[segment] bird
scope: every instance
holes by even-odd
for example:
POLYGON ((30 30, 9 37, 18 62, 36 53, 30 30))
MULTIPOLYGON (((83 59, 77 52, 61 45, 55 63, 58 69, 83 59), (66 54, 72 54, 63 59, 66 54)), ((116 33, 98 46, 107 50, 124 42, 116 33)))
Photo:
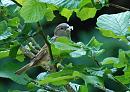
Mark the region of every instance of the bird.
MULTIPOLYGON (((44 67, 45 69, 45 67, 48 68, 47 70, 51 67, 48 67, 48 64, 51 59, 50 58, 50 57, 47 44, 45 44, 29 63, 24 66, 16 71, 15 74, 19 75, 25 72, 31 68, 33 67, 40 66, 44 67)), ((54 36, 50 39, 54 41, 59 37, 68 37, 66 38, 71 39, 71 30, 73 30, 73 26, 70 26, 66 23, 62 23, 60 24, 56 27, 54 31, 54 36)))

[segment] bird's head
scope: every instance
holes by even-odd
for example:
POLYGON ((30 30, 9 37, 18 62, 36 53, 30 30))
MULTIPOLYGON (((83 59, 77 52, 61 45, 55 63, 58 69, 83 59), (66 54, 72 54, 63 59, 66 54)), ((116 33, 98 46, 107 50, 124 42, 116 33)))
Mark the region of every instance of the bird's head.
POLYGON ((70 38, 71 34, 71 30, 73 30, 73 26, 70 26, 66 23, 62 23, 60 24, 55 28, 54 35, 55 36, 59 37, 60 36, 61 37, 62 36, 70 38))

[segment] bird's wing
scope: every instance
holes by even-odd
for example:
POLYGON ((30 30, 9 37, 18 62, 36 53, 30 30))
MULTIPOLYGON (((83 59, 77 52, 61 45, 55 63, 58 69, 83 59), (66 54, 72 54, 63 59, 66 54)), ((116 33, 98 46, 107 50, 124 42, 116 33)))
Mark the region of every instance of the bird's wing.
POLYGON ((31 62, 27 64, 15 72, 15 74, 18 74, 19 75, 23 73, 24 72, 25 72, 32 67, 38 66, 39 65, 44 61, 50 60, 48 58, 49 53, 48 55, 48 49, 47 45, 44 45, 41 49, 35 56, 31 61, 31 62))
POLYGON ((15 74, 19 75, 23 73, 24 72, 25 72, 29 69, 30 69, 33 63, 34 62, 31 62, 27 64, 15 72, 15 74))

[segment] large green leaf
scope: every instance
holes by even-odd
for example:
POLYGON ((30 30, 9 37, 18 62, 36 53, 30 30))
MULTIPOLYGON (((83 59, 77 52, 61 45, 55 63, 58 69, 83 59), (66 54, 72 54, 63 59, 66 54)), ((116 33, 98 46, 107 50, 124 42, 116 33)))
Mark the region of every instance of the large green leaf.
POLYGON ((47 20, 51 21, 54 17, 53 10, 57 10, 56 9, 55 7, 50 7, 51 5, 54 6, 58 7, 62 7, 64 9, 61 11, 61 15, 67 18, 68 21, 70 17, 71 16, 73 11, 77 12, 77 16, 80 18, 82 19, 80 20, 85 20, 89 18, 93 18, 94 17, 96 13, 96 9, 91 6, 91 8, 87 8, 91 5, 88 4, 91 4, 91 0, 55 0, 57 1, 53 0, 29 0, 25 2, 24 1, 23 6, 20 13, 23 18, 24 18, 25 22, 29 22, 28 23, 32 22, 36 22, 40 20, 45 16, 47 19, 47 20), (49 16, 48 14, 49 12, 49 16))
POLYGON ((46 11, 46 5, 43 3, 39 2, 36 0, 27 0, 23 5, 23 6, 20 11, 20 15, 22 16, 26 23, 30 23, 39 21, 39 20, 43 19, 44 15, 46 11))
POLYGON ((63 8, 62 12, 61 10, 61 15, 67 18, 67 22, 68 21, 73 12, 73 11, 66 8, 63 8))
MULTIPOLYGON (((109 34, 108 35, 106 31, 105 35, 106 34, 105 36, 109 35, 107 36, 109 37, 113 37, 113 33, 111 36, 110 32, 113 32, 115 35, 120 36, 125 36, 128 30, 130 16, 130 12, 129 11, 125 11, 127 12, 124 12, 116 14, 105 14, 98 17, 97 22, 97 26, 101 28, 101 31, 103 29, 108 31, 109 34)), ((102 31, 103 34, 105 31, 102 31)))
POLYGON ((49 74, 45 75, 45 74, 44 72, 44 76, 42 76, 38 82, 42 85, 49 84, 47 83, 51 84, 50 83, 54 85, 63 85, 67 84, 71 81, 73 81, 71 80, 77 78, 75 77, 80 77, 80 73, 79 72, 83 71, 84 67, 82 66, 78 67, 80 66, 75 67, 77 66, 73 67, 66 67, 61 71, 49 74))
POLYGON ((42 2, 55 5, 61 7, 70 8, 68 9, 78 8, 79 4, 80 4, 81 0, 39 0, 42 2))
POLYGON ((68 57, 70 52, 80 49, 78 45, 66 37, 58 37, 55 42, 52 42, 52 47, 51 45, 52 49, 52 52, 54 56, 64 56, 62 58, 67 56, 68 57))
POLYGON ((103 65, 112 64, 120 62, 119 61, 119 59, 114 57, 107 57, 109 58, 105 58, 101 63, 103 65))
POLYGON ((19 84, 25 85, 32 79, 30 78, 25 74, 20 75, 16 75, 15 72, 19 67, 18 63, 16 63, 18 62, 10 58, 7 59, 0 59, 0 61, 4 61, 4 62, 0 64, 0 77, 5 78, 11 79, 13 81, 19 84))
POLYGON ((47 21, 52 21, 54 19, 55 15, 53 14, 53 10, 49 8, 48 8, 45 14, 45 17, 47 21))
POLYGON ((78 18, 79 17, 81 20, 81 21, 86 20, 90 18, 93 18, 95 15, 97 10, 95 8, 83 7, 80 11, 79 9, 76 13, 78 18))
POLYGON ((81 8, 86 5, 92 2, 90 1, 92 0, 38 0, 40 1, 48 4, 52 4, 56 6, 62 7, 70 9, 74 9, 81 8))
POLYGON ((116 38, 125 39, 125 36, 120 36, 115 34, 113 31, 104 29, 102 28, 98 28, 102 34, 103 36, 116 38))
POLYGON ((65 70, 55 73, 49 74, 49 75, 45 77, 41 80, 39 82, 41 85, 50 84, 50 83, 54 85, 64 85, 69 83, 70 81, 71 80, 77 76, 75 74, 74 76, 72 69, 71 71, 67 70, 63 71, 65 70))
POLYGON ((17 83, 24 85, 25 85, 29 82, 30 78, 26 75, 20 75, 20 76, 13 73, 14 72, 6 71, 0 71, 0 77, 4 78, 8 78, 16 82, 17 83), (28 81, 28 79, 29 79, 29 80, 28 81))

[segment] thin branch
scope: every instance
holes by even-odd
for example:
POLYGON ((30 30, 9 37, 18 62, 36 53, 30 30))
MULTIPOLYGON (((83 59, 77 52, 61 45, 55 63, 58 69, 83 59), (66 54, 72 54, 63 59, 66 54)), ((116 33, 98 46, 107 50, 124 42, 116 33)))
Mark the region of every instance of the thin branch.
POLYGON ((24 46, 21 46, 20 49, 24 54, 25 55, 31 59, 32 59, 36 56, 24 46))
POLYGON ((21 3, 20 5, 16 0, 10 0, 20 7, 22 7, 21 3))
POLYGON ((39 44, 37 43, 33 37, 30 37, 29 39, 34 45, 35 47, 36 45, 36 49, 37 47, 40 51, 41 48, 39 44))
POLYGON ((123 10, 128 11, 130 11, 130 9, 122 6, 111 3, 109 3, 109 7, 110 6, 123 10))
POLYGON ((37 23, 39 30, 39 31, 43 37, 46 44, 47 44, 50 56, 52 62, 54 60, 53 57, 51 47, 51 45, 47 39, 47 37, 43 31, 43 29, 40 23, 38 21, 37 23))

